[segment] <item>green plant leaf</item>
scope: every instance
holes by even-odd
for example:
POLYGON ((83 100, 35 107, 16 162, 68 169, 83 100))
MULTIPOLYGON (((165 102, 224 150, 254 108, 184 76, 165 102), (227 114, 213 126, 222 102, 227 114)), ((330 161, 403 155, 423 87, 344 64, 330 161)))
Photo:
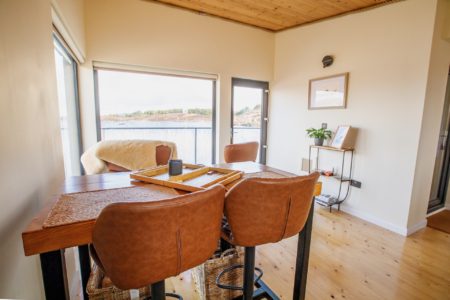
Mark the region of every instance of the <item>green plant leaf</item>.
POLYGON ((316 129, 314 128, 308 128, 307 130, 306 128, 307 135, 311 138, 315 138, 327 140, 327 139, 331 138, 332 134, 332 132, 331 130, 327 130, 323 128, 316 129))

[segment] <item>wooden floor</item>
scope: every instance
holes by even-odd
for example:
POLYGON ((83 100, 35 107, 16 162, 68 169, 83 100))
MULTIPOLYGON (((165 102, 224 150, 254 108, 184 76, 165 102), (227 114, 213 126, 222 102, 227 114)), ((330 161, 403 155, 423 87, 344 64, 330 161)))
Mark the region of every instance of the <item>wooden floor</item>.
POLYGON ((446 233, 450 233, 450 210, 447 209, 440 212, 436 213, 432 215, 427 218, 427 226, 444 232, 446 233))
MULTIPOLYGON (((450 235, 428 227, 406 238, 344 213, 335 211, 331 214, 326 210, 318 206, 315 211, 306 299, 450 299, 450 235)), ((292 299, 293 278, 297 239, 295 237, 278 243, 257 247, 256 263, 264 270, 263 280, 283 299, 292 299)), ((193 281, 189 271, 180 276, 166 281, 166 289, 175 291, 183 295, 185 299, 199 299, 198 294, 194 292, 193 281)))

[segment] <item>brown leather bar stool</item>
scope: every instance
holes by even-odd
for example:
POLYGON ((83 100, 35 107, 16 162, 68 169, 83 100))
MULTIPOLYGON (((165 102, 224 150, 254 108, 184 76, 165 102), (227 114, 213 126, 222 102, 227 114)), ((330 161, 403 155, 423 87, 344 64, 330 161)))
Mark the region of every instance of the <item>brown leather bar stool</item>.
POLYGON ((228 224, 222 231, 222 238, 233 245, 245 247, 244 283, 243 287, 226 286, 220 283, 222 275, 242 266, 232 266, 222 271, 218 276, 216 282, 219 287, 243 290, 243 299, 247 300, 264 295, 272 299, 280 299, 260 279, 263 271, 255 267, 255 246, 271 243, 275 243, 298 234, 304 227, 308 218, 313 201, 313 193, 319 174, 314 172, 312 175, 287 178, 247 178, 235 186, 227 193, 225 201, 225 214, 228 224), (255 268, 259 274, 254 281, 255 268), (254 290, 255 283, 258 288, 255 292, 254 290))
POLYGON ((247 161, 255 161, 257 156, 259 143, 257 142, 247 142, 249 143, 232 144, 225 146, 224 153, 224 159, 226 163, 242 162, 247 161))
MULTIPOLYGON (((152 202, 120 203, 111 204, 103 209, 95 224, 93 235, 93 247, 91 244, 91 255, 98 265, 117 287, 121 289, 137 289, 151 284, 152 300, 166 299, 164 280, 200 264, 209 259, 216 249, 220 235, 221 221, 223 213, 225 190, 223 186, 216 185, 206 190, 196 192, 171 199, 152 202)), ((166 295, 182 299, 179 295, 173 294, 166 295)))

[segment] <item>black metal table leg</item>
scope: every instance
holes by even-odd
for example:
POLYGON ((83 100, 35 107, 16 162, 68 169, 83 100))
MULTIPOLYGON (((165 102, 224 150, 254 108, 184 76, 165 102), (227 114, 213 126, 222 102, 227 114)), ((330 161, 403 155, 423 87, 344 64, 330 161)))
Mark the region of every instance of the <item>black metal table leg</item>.
POLYGON ((254 285, 254 281, 255 259, 255 247, 246 247, 245 250, 244 271, 243 294, 243 299, 245 300, 249 300, 253 298, 254 285))
POLYGON ((166 295, 165 294, 165 281, 163 280, 152 284, 151 287, 151 299, 154 300, 164 300, 166 295))
POLYGON ((64 249, 60 249, 62 250, 58 250, 40 254, 41 267, 43 278, 45 294, 47 300, 65 300, 63 299, 69 300, 69 295, 65 260, 64 253, 64 249))
POLYGON ((311 207, 307 221, 303 230, 299 233, 298 238, 298 243, 296 263, 295 278, 294 284, 293 299, 296 300, 304 300, 306 292, 306 285, 308 268, 310 245, 313 219, 314 207, 314 199, 313 199, 311 207))
POLYGON ((83 292, 83 296, 85 300, 88 300, 88 296, 86 290, 87 284, 91 271, 91 265, 90 260, 89 249, 88 245, 80 245, 82 246, 78 246, 79 258, 80 263, 81 279, 83 292))

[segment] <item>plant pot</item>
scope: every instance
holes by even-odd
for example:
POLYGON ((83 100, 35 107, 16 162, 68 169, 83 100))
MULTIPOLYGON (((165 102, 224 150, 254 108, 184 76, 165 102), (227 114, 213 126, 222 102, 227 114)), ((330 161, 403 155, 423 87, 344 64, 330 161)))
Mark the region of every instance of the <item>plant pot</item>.
POLYGON ((314 138, 314 142, 315 146, 323 146, 324 139, 322 138, 314 138))

